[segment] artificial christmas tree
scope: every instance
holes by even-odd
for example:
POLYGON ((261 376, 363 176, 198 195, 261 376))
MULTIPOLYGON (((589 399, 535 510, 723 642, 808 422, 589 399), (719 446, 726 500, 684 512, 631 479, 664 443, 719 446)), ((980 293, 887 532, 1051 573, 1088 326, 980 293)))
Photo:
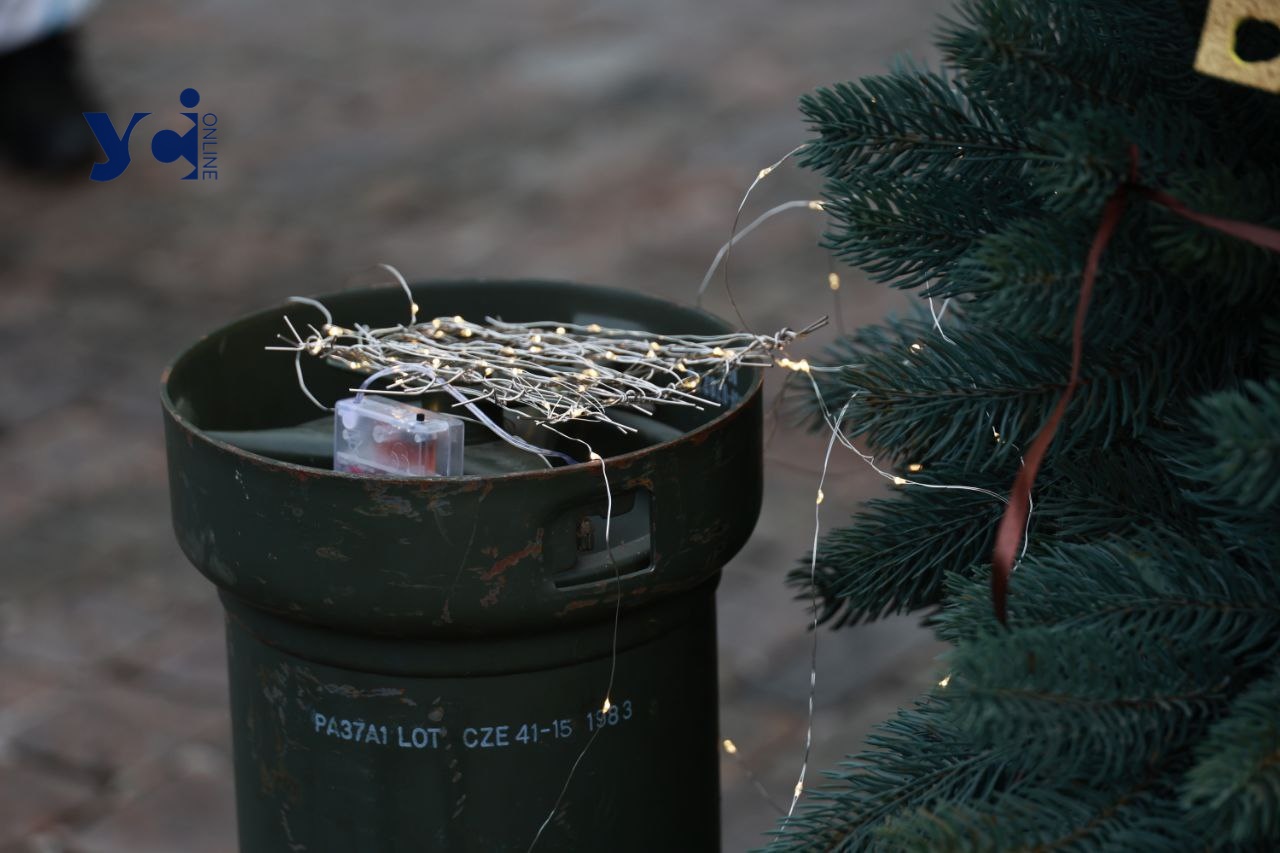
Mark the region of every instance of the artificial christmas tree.
MULTIPOLYGON (((941 684, 886 724, 779 828, 771 850, 1125 850, 1274 849, 1280 842, 1280 315, 1280 256, 1266 227, 1280 224, 1280 97, 1200 75, 1192 70, 1205 4, 1172 0, 965 0, 939 35, 945 70, 935 73, 904 65, 883 76, 819 91, 801 104, 817 136, 802 154, 804 164, 824 174, 829 249, 881 281, 951 303, 940 324, 928 313, 860 331, 838 343, 829 360, 843 371, 814 374, 828 412, 848 406, 842 428, 919 483, 978 486, 1005 496, 1025 463, 1034 482, 1028 521, 1014 514, 1017 572, 991 576, 996 529, 1006 505, 979 491, 900 485, 892 498, 873 500, 819 544, 814 587, 824 620, 837 627, 916 610, 953 646, 941 684), (1037 473, 1031 457, 1037 435, 1047 451, 1037 473), (1052 413, 1066 399, 1055 434, 1052 413)), ((808 560, 791 581, 810 596, 808 560)), ((1266 42, 1280 32, 1254 27, 1251 37, 1266 42)))

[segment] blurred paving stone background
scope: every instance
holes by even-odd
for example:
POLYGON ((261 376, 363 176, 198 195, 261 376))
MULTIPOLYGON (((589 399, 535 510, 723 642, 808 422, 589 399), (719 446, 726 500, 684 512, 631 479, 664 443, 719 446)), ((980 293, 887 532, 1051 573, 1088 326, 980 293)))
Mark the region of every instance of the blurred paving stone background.
MULTIPOLYGON (((182 346, 213 326, 294 295, 383 283, 373 265, 389 261, 413 279, 458 276, 563 278, 611 284, 688 302, 729 226, 742 191, 759 169, 806 138, 795 99, 815 86, 877 72, 897 53, 932 58, 927 39, 943 0, 818 0, 810 3, 540 0, 522 3, 353 3, 262 4, 245 0, 117 0, 105 3, 86 26, 87 63, 117 124, 132 111, 155 112, 143 141, 165 121, 180 127, 178 92, 193 85, 220 121, 220 179, 181 183, 177 166, 156 164, 138 139, 126 175, 106 185, 77 179, 49 186, 0 170, 0 465, 6 485, 0 498, 0 852, 210 853, 235 849, 221 614, 214 592, 177 551, 169 525, 157 384, 162 367, 182 346)), ((768 448, 767 501, 754 539, 727 568, 720 593, 722 730, 741 750, 723 765, 724 850, 756 847, 775 819, 742 770, 750 767, 780 804, 788 801, 802 755, 809 619, 782 579, 808 549, 823 439, 783 425, 768 448)), ((812 785, 878 721, 936 676, 938 646, 910 619, 822 635, 812 785)), ((800 326, 833 309, 816 213, 787 212, 740 245, 731 271, 738 302, 754 327, 800 326)), ((823 506, 828 527, 883 485, 860 462, 838 452, 823 506)), ((847 327, 874 320, 905 299, 846 271, 841 314, 847 327)), ((815 197, 817 178, 788 166, 762 185, 745 216, 787 199, 815 197)), ((708 305, 724 315, 730 310, 717 280, 708 305)), ((264 355, 263 370, 290 369, 264 355)))

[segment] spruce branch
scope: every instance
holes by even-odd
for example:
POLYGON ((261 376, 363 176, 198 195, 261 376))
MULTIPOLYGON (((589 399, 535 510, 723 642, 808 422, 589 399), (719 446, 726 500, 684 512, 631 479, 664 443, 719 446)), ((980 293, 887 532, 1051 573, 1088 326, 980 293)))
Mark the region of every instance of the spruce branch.
POLYGON ((1050 851, 1090 851, 1135 850, 1179 852, 1194 847, 1197 835, 1179 823, 1181 809, 1175 797, 1153 772, 1102 787, 1079 783, 1064 785, 1054 780, 1034 779, 1018 785, 1015 789, 987 800, 953 800, 915 809, 886 822, 875 831, 875 849, 885 851, 1019 851, 1023 853, 1046 853, 1050 851))
POLYGON ((1168 469, 1167 461, 1160 452, 1139 441, 1129 440, 1106 449, 1089 448, 1061 456, 1047 472, 1040 488, 1036 516, 1040 525, 1038 538, 1049 536, 1056 541, 1094 543, 1105 538, 1131 534, 1141 537, 1155 530, 1174 541, 1199 540, 1206 536, 1198 509, 1183 494, 1178 480, 1168 469))
POLYGON ((903 67, 888 75, 865 78, 855 83, 843 83, 802 97, 800 107, 817 137, 806 149, 800 165, 823 173, 831 179, 857 181, 867 174, 881 173, 917 179, 942 174, 971 178, 1016 175, 1028 152, 1026 140, 982 103, 969 100, 950 79, 938 73, 903 67))
POLYGON ((1026 209, 1026 193, 1005 184, 1003 191, 982 193, 975 185, 955 176, 926 183, 831 179, 824 193, 824 205, 833 227, 824 234, 824 246, 847 262, 863 269, 871 278, 901 288, 915 288, 949 274, 956 261, 980 239, 1026 209))
POLYGON ((1239 390, 1226 390, 1199 398, 1193 402, 1200 433, 1206 438, 1203 444, 1190 442, 1176 462, 1181 475, 1199 486, 1195 497, 1200 504, 1246 516, 1264 515, 1274 522, 1274 509, 1280 501, 1280 379, 1269 379, 1264 382, 1245 381, 1239 390))
MULTIPOLYGON (((1162 266, 1179 278, 1191 281, 1202 301, 1221 300, 1230 305, 1274 303, 1280 274, 1280 256, 1255 245, 1194 224, 1157 206, 1151 213, 1150 241, 1162 266)), ((1212 214, 1231 217, 1274 227, 1280 226, 1280 209, 1275 202, 1280 196, 1280 170, 1273 166, 1231 170, 1219 164, 1194 171, 1171 175, 1168 181, 1168 191, 1196 209, 1212 214)))
POLYGON ((1092 626, 1073 626, 1071 631, 1032 627, 973 639, 960 645, 948 658, 953 670, 947 690, 954 695, 950 710, 957 726, 980 746, 1005 748, 1017 756, 1009 761, 1026 771, 1099 783, 1159 756, 1173 754, 1199 735, 1237 689, 1226 657, 1184 646, 1176 639, 1092 626))
MULTIPOLYGON (((1222 543, 1183 539, 1171 530, 1153 526, 1141 531, 1118 531, 1102 542, 1051 543, 1028 553, 1020 570, 1017 594, 1010 604, 1010 625, 1015 631, 1045 629, 1067 636, 1079 631, 1162 638, 1245 669, 1256 667, 1280 653, 1280 579, 1261 566, 1241 565, 1222 543)), ((941 637, 961 643, 997 633, 989 616, 986 568, 964 575, 955 572, 947 576, 947 610, 934 618, 941 637)))
POLYGON ((1280 672, 1274 670, 1258 680, 1234 700, 1228 715, 1216 722, 1195 750, 1196 764, 1187 772, 1181 798, 1194 822, 1208 837, 1225 837, 1236 843, 1265 845, 1280 837, 1280 715, 1280 672))
POLYGON ((1171 5, 1163 0, 1135 0, 1118 5, 1101 0, 1066 4, 1012 0, 962 0, 954 18, 945 19, 938 43, 949 66, 958 70, 974 100, 981 98, 1005 117, 1045 118, 1084 105, 1104 105, 1132 111, 1143 96, 1152 92, 1207 110, 1210 89, 1197 79, 1185 57, 1194 50, 1197 33, 1184 26, 1172 26, 1171 5))
MULTIPOLYGON (((838 407, 857 392, 847 416, 850 436, 862 436, 900 463, 928 463, 942 459, 968 470, 988 470, 1015 463, 1019 447, 1030 441, 1066 384, 1067 351, 1056 341, 987 333, 961 325, 948 333, 955 345, 938 344, 928 320, 900 320, 865 328, 836 342, 828 351, 827 363, 844 369, 819 375, 819 390, 828 408, 838 407)), ((1105 447, 1119 436, 1143 432, 1159 415, 1170 388, 1189 378, 1161 355, 1126 346, 1109 352, 1091 353, 1069 415, 1071 426, 1053 450, 1058 454, 1078 444, 1092 443, 1105 447)))
MULTIPOLYGON (((816 570, 817 590, 821 603, 820 621, 838 627, 876 620, 891 614, 910 612, 939 603, 946 572, 976 563, 989 552, 995 525, 1003 505, 988 496, 971 491, 906 488, 895 498, 866 501, 850 526, 833 530, 820 543, 816 570)), ((975 476, 966 472, 912 474, 915 480, 927 482, 963 482, 975 485, 975 476)), ((802 567, 792 571, 787 580, 808 596, 809 560, 806 556, 802 567)), ((1003 480, 988 476, 985 487, 1002 488, 1003 480)))

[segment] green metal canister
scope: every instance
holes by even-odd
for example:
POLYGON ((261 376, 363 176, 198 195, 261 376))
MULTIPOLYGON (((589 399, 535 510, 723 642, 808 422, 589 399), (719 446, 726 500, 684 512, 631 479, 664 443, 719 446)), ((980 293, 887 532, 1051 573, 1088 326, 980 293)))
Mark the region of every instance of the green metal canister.
MULTIPOLYGON (((299 390, 290 358, 262 351, 284 328, 283 317, 319 322, 306 306, 291 304, 256 314, 208 335, 177 358, 162 382, 173 518, 179 544, 196 567, 218 587, 225 605, 240 845, 243 852, 526 851, 558 801, 536 850, 717 850, 719 845, 718 731, 714 593, 722 567, 747 539, 759 513, 762 486, 760 378, 755 371, 740 371, 723 406, 661 411, 665 440, 630 449, 599 427, 590 439, 604 457, 614 504, 611 563, 602 538, 606 496, 599 464, 442 479, 395 479, 346 474, 243 449, 225 436, 301 425, 317 413, 299 390), (612 675, 609 710, 600 703, 612 675)), ((421 316, 495 316, 510 321, 567 321, 679 334, 718 334, 730 328, 712 315, 639 294, 563 283, 462 281, 414 285, 421 316)), ((406 317, 404 293, 387 288, 323 297, 338 324, 394 325, 406 317)), ((347 394, 352 374, 308 359, 307 386, 325 403, 347 394)))

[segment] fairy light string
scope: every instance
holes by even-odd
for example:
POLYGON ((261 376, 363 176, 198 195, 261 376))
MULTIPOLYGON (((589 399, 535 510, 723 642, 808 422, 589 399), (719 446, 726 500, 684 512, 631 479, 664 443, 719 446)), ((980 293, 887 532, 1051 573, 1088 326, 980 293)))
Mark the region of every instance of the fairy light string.
MULTIPOLYGON (((735 313, 743 328, 750 330, 751 326, 746 320, 738 305, 730 284, 730 254, 737 237, 743 211, 752 193, 759 184, 789 159, 803 151, 809 143, 802 143, 789 151, 770 165, 762 168, 744 193, 739 203, 732 222, 729 240, 725 248, 722 267, 725 292, 735 313)), ((821 210, 825 207, 819 200, 814 203, 814 209, 821 210)), ((701 292, 697 303, 701 305, 701 292)))
MULTIPOLYGON (((928 483, 894 473, 879 466, 874 456, 859 449, 848 436, 844 428, 849 409, 862 391, 854 391, 834 416, 827 406, 814 375, 816 368, 803 360, 782 365, 808 378, 821 415, 829 431, 828 441, 816 492, 813 540, 810 555, 810 606, 812 611, 809 680, 804 745, 800 768, 789 808, 779 830, 785 832, 796 807, 803 795, 813 740, 817 678, 818 630, 819 612, 817 602, 816 567, 821 526, 820 511, 825 498, 824 490, 833 448, 837 442, 852 453, 877 474, 897 486, 975 492, 1006 504, 1009 498, 994 491, 973 485, 928 483)), ((924 470, 924 464, 917 462, 906 466, 909 473, 918 473, 924 470)), ((1035 501, 1028 495, 1029 505, 1025 525, 1029 528, 1035 501)), ((1024 527, 1023 545, 1014 568, 1026 554, 1027 540, 1024 527)))
MULTIPOLYGON (((818 624, 816 565, 821 526, 820 513, 825 496, 824 488, 834 445, 837 441, 881 477, 896 486, 975 492, 1007 505, 1010 497, 973 485, 923 482, 882 468, 874 456, 859 449, 847 435, 843 427, 849 408, 862 391, 854 391, 835 416, 829 410, 818 386, 815 373, 838 370, 838 367, 814 365, 804 358, 795 360, 783 355, 774 361, 776 366, 801 374, 808 378, 823 421, 830 433, 816 492, 813 546, 810 555, 810 605, 812 610, 809 685, 803 754, 797 780, 779 832, 785 832, 804 791, 813 740, 817 678, 818 624)), ((697 294, 699 302, 711 277, 723 259, 725 290, 740 320, 746 324, 734 298, 729 276, 729 254, 738 241, 765 221, 783 211, 804 206, 804 202, 788 202, 767 211, 739 232, 737 226, 748 199, 757 186, 786 160, 803 150, 805 146, 801 144, 771 165, 761 169, 744 194, 736 212, 730 239, 718 252, 699 287, 697 294)), ((838 332, 844 334, 840 302, 841 280, 832 263, 828 265, 827 285, 835 302, 838 332)), ((939 310, 931 296, 928 301, 934 329, 944 342, 955 344, 941 325, 950 303, 950 298, 944 299, 939 310)), ((1022 546, 1009 571, 1015 570, 1025 556, 1034 501, 1028 489, 1026 511, 1022 519, 1022 546)), ((922 462, 907 464, 907 473, 916 474, 925 470, 922 462)), ((821 212, 825 210, 823 202, 812 202, 809 209, 821 212)), ((771 802, 768 792, 757 782, 757 789, 764 799, 771 802)), ((726 747, 726 752, 741 761, 736 748, 726 747)), ((920 352, 924 346, 918 342, 911 345, 912 352, 920 352)), ((993 436, 997 443, 1003 441, 993 425, 993 436)), ((938 685, 944 688, 950 679, 948 674, 938 685)))
MULTIPOLYGON (((284 345, 267 348, 293 353, 300 386, 310 401, 329 411, 306 387, 301 368, 302 355, 309 355, 357 373, 381 373, 392 380, 377 393, 416 395, 448 389, 460 406, 488 401, 517 418, 529 418, 540 424, 562 425, 574 421, 601 422, 628 434, 638 429, 611 418, 610 409, 623 408, 649 415, 659 406, 715 407, 717 394, 741 368, 772 366, 792 342, 826 325, 825 316, 799 331, 785 328, 772 335, 735 332, 713 335, 670 335, 553 321, 511 323, 490 317, 480 324, 455 316, 380 328, 356 324, 349 328, 334 324, 328 311, 313 300, 305 300, 324 312, 325 323, 304 336, 286 316, 290 336, 280 336, 284 345)), ((411 302, 415 319, 418 306, 411 302)))
POLYGON ((762 799, 776 812, 780 815, 787 815, 786 810, 774 800, 772 796, 757 775, 743 759, 735 742, 731 739, 725 738, 721 743, 722 749, 738 767, 751 784, 762 799))
POLYGON ((950 304, 951 298, 949 297, 942 301, 941 308, 937 308, 932 297, 927 297, 934 328, 942 339, 949 344, 955 344, 954 340, 948 337, 942 326, 941 322, 950 304))
POLYGON ((782 203, 766 211, 741 230, 736 229, 728 241, 721 246, 707 270, 696 292, 696 304, 701 306, 704 294, 715 272, 732 248, 739 242, 744 239, 764 223, 779 214, 789 210, 798 209, 820 212, 826 211, 823 202, 816 199, 800 199, 782 203))
POLYGON ((854 398, 850 396, 839 412, 828 440, 814 506, 814 530, 810 558, 810 606, 812 611, 810 669, 807 720, 803 757, 797 781, 794 787, 790 803, 779 832, 785 832, 803 792, 811 752, 816 691, 819 611, 817 598, 816 571, 817 556, 821 524, 821 506, 824 501, 824 488, 834 446, 840 431, 840 427, 854 398))
MULTIPOLYGON (((607 714, 612 706, 611 700, 617 669, 619 632, 622 595, 620 570, 613 554, 610 538, 613 509, 613 497, 604 459, 592 449, 586 441, 565 434, 551 427, 547 427, 562 436, 587 447, 590 461, 599 463, 606 496, 606 504, 604 537, 606 557, 614 572, 615 603, 613 618, 609 674, 600 711, 607 714)), ((555 800, 543 821, 539 826, 526 852, 533 853, 538 842, 560 808, 578 768, 605 726, 596 726, 588 739, 573 761, 555 800)))

